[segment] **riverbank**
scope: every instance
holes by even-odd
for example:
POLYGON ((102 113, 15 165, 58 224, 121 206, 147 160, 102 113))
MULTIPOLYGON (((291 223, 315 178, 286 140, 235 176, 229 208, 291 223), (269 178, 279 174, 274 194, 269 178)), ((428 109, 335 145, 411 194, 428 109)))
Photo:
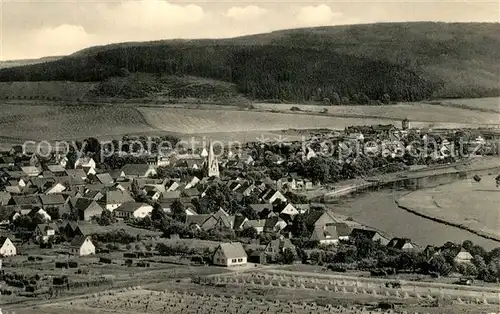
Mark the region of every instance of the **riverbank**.
MULTIPOLYGON (((376 229, 391 237, 407 237, 419 245, 441 245, 448 241, 460 243, 466 240, 470 240, 488 249, 492 249, 500 246, 498 239, 489 232, 483 232, 476 228, 437 217, 423 215, 411 207, 403 208, 396 201, 410 194, 412 191, 425 193, 427 189, 443 187, 454 182, 471 182, 470 178, 476 174, 484 175, 495 174, 499 171, 500 157, 475 159, 474 161, 417 171, 386 175, 375 178, 368 178, 364 180, 353 182, 347 191, 342 183, 344 189, 333 191, 323 194, 322 200, 330 207, 333 212, 347 216, 362 224, 376 229)), ((491 212, 487 219, 491 229, 496 230, 494 224, 500 225, 500 216, 492 216, 491 212)), ((479 195, 477 199, 469 199, 480 207, 483 200, 479 195)), ((464 189, 459 195, 466 197, 470 194, 470 190, 464 189)), ((458 196, 449 196, 458 201, 458 196)), ((489 182, 485 177, 484 183, 489 182)), ((475 217, 480 222, 481 218, 475 217)), ((480 211, 476 212, 481 215, 480 211)))
POLYGON ((500 202, 500 188, 497 188, 494 180, 495 175, 484 176, 480 182, 470 179, 466 179, 429 189, 420 190, 407 194, 396 200, 396 204, 401 208, 420 216, 445 224, 466 230, 480 236, 500 242, 500 208, 498 205, 500 202))

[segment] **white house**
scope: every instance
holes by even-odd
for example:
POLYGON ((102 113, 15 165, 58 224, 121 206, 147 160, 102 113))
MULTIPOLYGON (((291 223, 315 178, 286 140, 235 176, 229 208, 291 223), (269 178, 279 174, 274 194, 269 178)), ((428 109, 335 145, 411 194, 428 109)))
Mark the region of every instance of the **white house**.
POLYGON ((153 211, 153 206, 144 203, 134 202, 127 202, 122 204, 114 210, 114 212, 117 218, 124 218, 122 219, 131 218, 136 218, 140 219, 144 218, 148 215, 153 211))
POLYGON ((294 216, 299 214, 299 212, 293 205, 289 203, 281 210, 280 214, 286 214, 290 216, 294 216))
POLYGON ((472 262, 473 256, 467 251, 463 248, 461 248, 459 252, 457 254, 454 259, 455 263, 470 263, 472 262))
POLYGON ((60 183, 57 183, 54 185, 45 192, 45 194, 52 194, 61 193, 66 190, 66 187, 64 185, 60 183))
POLYGON ((79 168, 91 168, 95 169, 96 167, 96 162, 90 157, 80 157, 82 158, 78 158, 75 162, 74 168, 76 169, 79 168))
POLYGON ((11 256, 15 256, 17 253, 16 247, 8 237, 0 237, 0 256, 4 257, 11 256))
POLYGON ((216 265, 229 267, 234 266, 241 266, 247 264, 247 255, 241 243, 237 242, 233 242, 229 243, 221 243, 217 248, 214 253, 213 258, 213 264, 216 265))
POLYGON ((86 256, 95 254, 96 249, 89 236, 84 236, 80 235, 75 237, 71 243, 70 248, 71 246, 72 253, 78 256, 86 256))

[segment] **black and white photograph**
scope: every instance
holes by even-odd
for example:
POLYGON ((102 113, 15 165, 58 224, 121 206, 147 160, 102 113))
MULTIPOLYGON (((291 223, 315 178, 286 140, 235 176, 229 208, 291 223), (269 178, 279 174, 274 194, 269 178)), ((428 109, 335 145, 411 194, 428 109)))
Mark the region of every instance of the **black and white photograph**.
POLYGON ((0 0, 0 314, 500 314, 500 2, 493 0, 0 0))

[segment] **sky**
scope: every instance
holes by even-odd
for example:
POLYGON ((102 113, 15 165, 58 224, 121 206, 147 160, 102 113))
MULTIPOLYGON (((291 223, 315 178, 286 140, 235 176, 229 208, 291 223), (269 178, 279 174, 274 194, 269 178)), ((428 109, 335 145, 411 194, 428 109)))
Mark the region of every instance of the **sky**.
POLYGON ((260 33, 290 28, 384 22, 417 21, 470 22, 500 22, 500 6, 498 1, 470 0, 408 0, 404 2, 395 0, 383 2, 372 0, 351 0, 323 2, 315 0, 305 0, 289 1, 200 0, 195 2, 186 0, 126 0, 122 1, 112 0, 107 1, 85 0, 0 0, 0 60, 8 60, 60 55, 66 55, 87 47, 125 41, 142 41, 179 38, 221 38, 260 33))

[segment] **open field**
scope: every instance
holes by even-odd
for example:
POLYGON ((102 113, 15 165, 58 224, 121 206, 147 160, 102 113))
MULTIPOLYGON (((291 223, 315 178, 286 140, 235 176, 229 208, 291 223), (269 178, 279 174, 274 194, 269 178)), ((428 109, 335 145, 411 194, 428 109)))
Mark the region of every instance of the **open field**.
POLYGON ((36 106, 5 104, 0 104, 0 138, 28 140, 38 140, 79 139, 91 136, 98 138, 109 136, 121 137, 123 134, 153 131, 138 111, 132 108, 120 108, 108 106, 62 106, 44 105, 36 106))
POLYGON ((500 240, 500 208, 498 205, 500 202, 500 188, 497 188, 494 179, 496 175, 484 176, 480 182, 476 182, 472 179, 463 180, 429 189, 419 190, 408 194, 398 199, 397 203, 401 206, 422 214, 429 217, 433 217, 442 220, 490 235, 500 240))
POLYGON ((500 113, 500 97, 487 97, 483 98, 463 99, 451 99, 441 100, 440 103, 444 104, 458 107, 475 109, 482 110, 492 111, 500 113))
MULTIPOLYGON (((231 140, 247 141, 252 140, 262 135, 269 137, 276 136, 278 130, 293 129, 316 129, 320 128, 341 129, 351 125, 390 124, 399 125, 402 118, 409 117, 414 127, 448 128, 467 127, 472 128, 500 122, 500 115, 490 113, 443 106, 419 104, 414 105, 372 106, 347 106, 329 107, 330 115, 320 114, 321 106, 304 106, 312 113, 299 112, 293 113, 288 110, 281 112, 268 112, 276 106, 281 107, 290 105, 257 104, 257 110, 243 110, 233 107, 210 109, 187 109, 162 106, 141 106, 141 104, 105 105, 78 105, 38 104, 27 101, 19 104, 8 103, 0 104, 0 139, 4 142, 17 142, 25 140, 70 140, 81 139, 91 136, 101 139, 119 138, 126 134, 156 135, 170 133, 211 137, 222 141, 231 140)), ((288 139, 297 139, 291 135, 288 139)))
POLYGON ((410 121, 421 122, 461 123, 470 124, 500 124, 500 114, 494 114, 483 112, 474 112, 467 109, 433 105, 422 103, 409 103, 393 105, 375 106, 324 106, 310 105, 288 104, 266 104, 260 103, 252 105, 258 109, 271 110, 289 110, 293 107, 297 107, 304 111, 319 112, 327 108, 328 115, 352 117, 380 118, 396 120, 401 120, 407 117, 410 121))
POLYGON ((16 313, 30 313, 29 310, 34 310, 38 313, 50 314, 69 309, 73 312, 81 314, 104 313, 256 313, 343 313, 347 314, 362 313, 404 313, 453 313, 488 313, 495 309, 499 300, 495 289, 415 282, 401 282, 401 288, 390 287, 391 280, 352 277, 338 274, 315 274, 287 271, 262 269, 258 271, 238 272, 201 277, 197 283, 188 281, 172 282, 168 281, 146 286, 110 290, 78 297, 55 300, 32 307, 16 308, 16 313), (396 312, 377 309, 377 302, 389 302, 396 305, 396 312))

